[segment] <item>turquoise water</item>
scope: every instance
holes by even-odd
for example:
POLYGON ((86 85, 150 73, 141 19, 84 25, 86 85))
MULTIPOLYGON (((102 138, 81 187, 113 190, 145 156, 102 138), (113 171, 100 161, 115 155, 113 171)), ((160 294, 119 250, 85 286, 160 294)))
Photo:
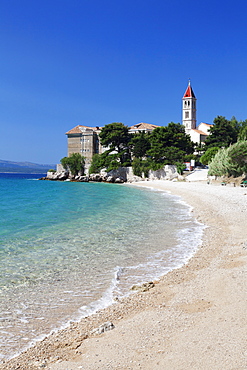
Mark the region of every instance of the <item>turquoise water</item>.
POLYGON ((202 233, 202 227, 192 217, 187 206, 177 198, 166 193, 123 185, 96 183, 81 183, 37 181, 34 175, 8 175, 0 174, 0 313, 0 358, 9 357, 22 350, 36 340, 56 329, 65 326, 69 321, 78 319, 112 303, 116 297, 120 297, 130 293, 130 287, 135 284, 154 279, 183 264, 191 257, 198 246, 202 233))

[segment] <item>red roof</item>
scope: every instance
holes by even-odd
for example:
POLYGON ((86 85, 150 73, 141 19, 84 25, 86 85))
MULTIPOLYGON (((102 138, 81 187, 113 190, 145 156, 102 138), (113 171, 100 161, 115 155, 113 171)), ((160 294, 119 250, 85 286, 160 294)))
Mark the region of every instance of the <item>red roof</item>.
POLYGON ((209 134, 197 129, 193 129, 191 130, 201 135, 208 136, 209 136, 209 134))
POLYGON ((77 125, 77 126, 73 128, 67 132, 66 131, 66 135, 71 134, 81 134, 82 132, 82 128, 87 129, 85 130, 89 130, 96 131, 102 129, 98 127, 92 127, 81 125, 77 125))
POLYGON ((131 130, 152 130, 158 127, 159 127, 159 126, 147 123, 140 122, 142 123, 139 123, 135 125, 130 127, 131 130))
POLYGON ((196 98, 195 97, 195 95, 192 88, 190 84, 190 81, 189 84, 183 97, 185 98, 190 97, 196 98))

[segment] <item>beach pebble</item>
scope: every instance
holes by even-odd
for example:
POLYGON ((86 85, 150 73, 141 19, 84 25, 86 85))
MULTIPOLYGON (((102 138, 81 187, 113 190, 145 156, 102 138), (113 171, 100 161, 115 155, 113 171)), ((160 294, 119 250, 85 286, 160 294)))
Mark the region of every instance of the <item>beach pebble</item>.
POLYGON ((107 322, 103 324, 97 328, 92 330, 91 333, 92 334, 101 334, 105 332, 106 331, 107 331, 111 330, 115 328, 114 324, 111 322, 107 322))
POLYGON ((147 291, 155 286, 153 282, 147 282, 149 283, 144 283, 141 285, 135 285, 131 287, 131 290, 141 290, 139 291, 143 292, 147 291))

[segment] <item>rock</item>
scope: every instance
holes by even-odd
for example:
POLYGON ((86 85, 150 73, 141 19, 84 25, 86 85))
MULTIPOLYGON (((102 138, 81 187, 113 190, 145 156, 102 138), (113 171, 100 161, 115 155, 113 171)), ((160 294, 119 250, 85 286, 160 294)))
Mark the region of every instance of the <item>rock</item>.
POLYGON ((67 179, 69 175, 68 172, 62 171, 64 172, 49 172, 48 170, 46 178, 44 179, 48 180, 52 180, 57 181, 55 180, 63 181, 67 179))
POLYGON ((123 183, 124 182, 123 179, 119 178, 116 178, 115 181, 115 183, 123 183))
POLYGON ((149 283, 144 283, 141 285, 136 285, 132 286, 131 290, 138 290, 142 292, 145 292, 149 290, 155 286, 156 285, 152 282, 147 282, 149 283))
POLYGON ((114 181, 114 180, 113 176, 109 176, 106 178, 106 182, 108 182, 113 183, 114 181))
POLYGON ((103 324, 97 328, 91 331, 91 334, 101 334, 105 332, 106 331, 107 331, 111 330, 115 328, 114 324, 111 322, 107 322, 103 324))
POLYGON ((102 176, 99 174, 90 174, 89 179, 90 181, 101 182, 102 180, 102 176))
POLYGON ((68 177, 68 173, 62 172, 64 173, 59 173, 57 177, 58 180, 63 181, 67 179, 68 177))
POLYGON ((80 176, 78 180, 78 181, 83 182, 89 182, 89 177, 87 176, 80 176))

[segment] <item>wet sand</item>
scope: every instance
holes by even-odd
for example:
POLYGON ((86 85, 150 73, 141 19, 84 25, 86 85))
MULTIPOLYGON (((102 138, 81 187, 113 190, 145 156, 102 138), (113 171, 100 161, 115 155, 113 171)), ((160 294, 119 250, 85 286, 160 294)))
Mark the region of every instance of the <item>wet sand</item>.
POLYGON ((106 309, 48 337, 16 358, 1 365, 0 369, 37 369, 44 368, 52 370, 97 369, 213 369, 247 369, 247 301, 247 229, 246 225, 247 205, 247 189, 237 187, 214 185, 196 182, 192 183, 183 182, 149 181, 134 184, 140 186, 147 186, 168 191, 179 196, 190 205, 197 220, 208 226, 205 230, 202 244, 195 256, 184 266, 167 274, 150 289, 130 296, 106 309), (96 328, 106 322, 112 322, 115 328, 102 334, 91 333, 96 328))

